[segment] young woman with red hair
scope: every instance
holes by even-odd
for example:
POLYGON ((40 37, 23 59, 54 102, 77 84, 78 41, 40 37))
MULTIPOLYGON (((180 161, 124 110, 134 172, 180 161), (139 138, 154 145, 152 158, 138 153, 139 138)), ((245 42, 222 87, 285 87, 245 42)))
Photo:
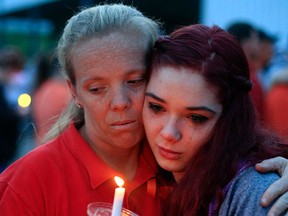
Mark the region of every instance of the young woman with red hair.
POLYGON ((276 173, 261 174, 256 171, 254 165, 265 159, 277 156, 288 157, 288 146, 282 144, 280 139, 259 125, 249 93, 253 85, 250 79, 248 63, 242 48, 234 37, 217 26, 209 27, 198 24, 185 27, 175 31, 169 36, 161 38, 156 42, 149 71, 150 77, 147 87, 143 111, 143 120, 148 141, 159 165, 163 168, 172 172, 177 184, 169 198, 167 206, 164 208, 165 214, 173 216, 180 215, 190 216, 195 215, 266 215, 271 206, 264 208, 260 206, 261 197, 270 184, 280 178, 276 173))

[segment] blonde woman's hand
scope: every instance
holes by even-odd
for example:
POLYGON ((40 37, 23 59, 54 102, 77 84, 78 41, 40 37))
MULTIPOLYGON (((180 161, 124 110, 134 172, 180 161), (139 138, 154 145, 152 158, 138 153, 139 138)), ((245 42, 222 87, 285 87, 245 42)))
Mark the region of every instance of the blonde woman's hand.
POLYGON ((281 177, 281 178, 270 185, 263 195, 260 202, 261 206, 265 207, 272 203, 272 202, 276 200, 276 201, 273 205, 269 211, 268 216, 277 216, 282 214, 286 212, 285 216, 288 216, 287 210, 288 208, 288 161, 286 158, 280 157, 277 157, 269 159, 263 161, 255 166, 257 171, 263 173, 274 171, 276 171, 281 177))

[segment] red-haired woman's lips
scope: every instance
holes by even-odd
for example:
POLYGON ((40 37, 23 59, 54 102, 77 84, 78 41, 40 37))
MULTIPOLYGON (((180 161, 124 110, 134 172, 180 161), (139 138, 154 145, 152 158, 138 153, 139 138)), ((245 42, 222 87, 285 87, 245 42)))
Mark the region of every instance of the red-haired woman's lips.
POLYGON ((181 153, 170 150, 162 147, 158 146, 159 153, 163 158, 171 160, 176 160, 180 158, 181 153))

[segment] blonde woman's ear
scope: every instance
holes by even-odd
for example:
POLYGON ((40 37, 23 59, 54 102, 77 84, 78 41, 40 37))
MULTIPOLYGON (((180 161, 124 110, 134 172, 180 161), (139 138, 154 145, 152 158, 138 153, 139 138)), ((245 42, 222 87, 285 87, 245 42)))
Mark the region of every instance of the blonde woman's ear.
POLYGON ((75 104, 79 109, 83 108, 81 104, 75 100, 75 104))
POLYGON ((69 79, 66 79, 66 81, 68 85, 70 91, 73 98, 76 100, 77 97, 76 90, 75 86, 73 85, 69 79))

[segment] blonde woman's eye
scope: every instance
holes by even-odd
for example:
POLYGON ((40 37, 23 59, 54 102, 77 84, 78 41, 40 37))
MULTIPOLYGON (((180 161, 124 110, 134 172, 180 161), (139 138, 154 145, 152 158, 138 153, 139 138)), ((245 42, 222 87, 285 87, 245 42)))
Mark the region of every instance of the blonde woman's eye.
POLYGON ((90 89, 89 87, 89 92, 96 94, 101 92, 105 90, 105 87, 91 87, 90 89))
POLYGON ((134 85, 132 86, 136 85, 134 86, 141 85, 143 82, 144 84, 145 79, 143 78, 139 79, 129 80, 127 83, 130 85, 134 85))
POLYGON ((158 113, 159 112, 164 111, 163 107, 159 105, 153 103, 149 103, 149 109, 151 109, 154 113, 158 113))

